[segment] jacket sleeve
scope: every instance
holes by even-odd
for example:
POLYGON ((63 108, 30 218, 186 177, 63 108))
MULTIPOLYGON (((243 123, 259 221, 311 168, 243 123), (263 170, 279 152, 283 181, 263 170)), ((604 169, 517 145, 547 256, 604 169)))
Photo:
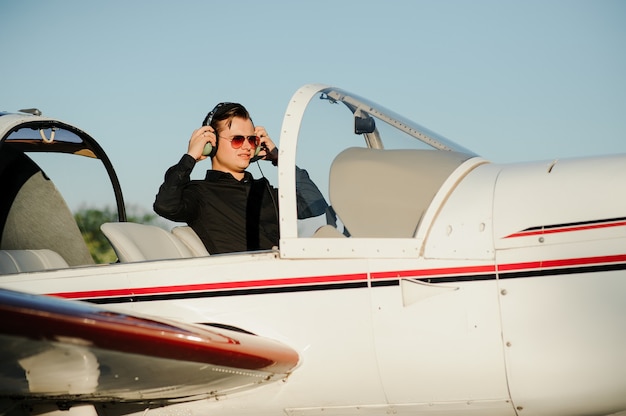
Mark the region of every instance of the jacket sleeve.
POLYGON ((196 208, 184 198, 184 190, 186 185, 190 183, 190 175, 196 162, 191 155, 185 154, 176 165, 172 166, 166 171, 164 181, 160 187, 153 205, 154 211, 161 216, 173 221, 188 222, 195 214, 194 210, 196 208))
POLYGON ((314 217, 325 214, 328 207, 328 205, 322 194, 316 185, 310 178, 307 171, 296 166, 296 190, 298 219, 302 219, 314 217))

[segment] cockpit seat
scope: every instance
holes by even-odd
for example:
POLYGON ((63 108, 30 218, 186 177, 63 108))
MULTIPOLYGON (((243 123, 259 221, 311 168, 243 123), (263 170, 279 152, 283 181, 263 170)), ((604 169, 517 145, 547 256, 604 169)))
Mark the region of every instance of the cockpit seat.
POLYGON ((0 250, 29 250, 48 249, 57 253, 71 266, 88 265, 94 262, 72 213, 57 188, 36 163, 23 153, 14 149, 5 142, 0 148, 0 221, 0 250))
POLYGON ((132 262, 163 259, 174 259, 194 257, 194 253, 177 237, 173 234, 157 226, 127 222, 109 222, 101 225, 101 229, 103 233, 109 241, 117 255, 120 262, 132 262))
POLYGON ((53 269, 65 268, 69 267, 66 261, 57 253, 48 249, 40 249, 38 250, 0 250, 0 275, 27 272, 32 272, 53 269))
POLYGON ((209 254, 203 242, 195 232, 190 226, 177 226, 170 231, 184 243, 187 246, 194 256, 199 257, 204 256, 208 256, 209 254))
POLYGON ((428 207, 443 183, 455 169, 471 156, 465 154, 447 151, 409 149, 395 150, 386 150, 363 148, 349 148, 337 155, 331 167, 329 182, 329 195, 332 206, 352 237, 371 238, 412 238, 424 212, 428 207))

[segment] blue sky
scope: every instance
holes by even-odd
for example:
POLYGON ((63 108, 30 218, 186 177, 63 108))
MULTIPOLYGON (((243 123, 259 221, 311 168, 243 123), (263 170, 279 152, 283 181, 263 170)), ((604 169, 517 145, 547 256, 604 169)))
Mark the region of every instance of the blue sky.
MULTIPOLYGON (((413 0, 359 1, 320 0, 308 1, 161 1, 67 1, 0 0, 0 37, 2 44, 0 110, 11 111, 37 106, 47 115, 75 124, 99 140, 117 169, 127 202, 150 209, 165 170, 185 152, 190 134, 218 101, 240 101, 250 110, 257 125, 264 125, 276 141, 289 98, 300 85, 313 82, 334 85, 372 99, 495 162, 513 162, 617 153, 626 153, 626 0, 432 1, 413 0)), ((85 182, 81 192, 64 192, 71 207, 105 203, 89 175, 75 175, 85 182)), ((201 176, 208 164, 193 171, 201 176)))

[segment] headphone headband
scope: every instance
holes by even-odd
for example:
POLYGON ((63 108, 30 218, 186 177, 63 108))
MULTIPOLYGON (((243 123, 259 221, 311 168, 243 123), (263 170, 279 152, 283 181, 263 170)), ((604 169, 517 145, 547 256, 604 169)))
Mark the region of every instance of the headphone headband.
POLYGON ((215 115, 220 108, 224 106, 233 103, 227 102, 222 102, 220 103, 219 103, 208 113, 203 122, 203 126, 210 126, 215 115))

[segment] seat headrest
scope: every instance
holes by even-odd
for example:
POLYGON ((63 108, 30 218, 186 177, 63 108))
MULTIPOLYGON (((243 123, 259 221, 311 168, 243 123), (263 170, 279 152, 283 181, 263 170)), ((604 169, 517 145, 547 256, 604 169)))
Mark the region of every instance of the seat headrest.
POLYGON ((193 254, 190 249, 171 233, 157 226, 126 222, 112 222, 102 224, 101 229, 104 234, 111 244, 121 262, 131 262, 162 259, 171 259, 193 257, 193 254))
POLYGON ((69 267, 66 261, 57 253, 48 249, 39 249, 37 250, 0 250, 0 274, 8 274, 39 271, 53 269, 65 268, 69 267))
POLYGON ((384 150, 364 148, 349 148, 337 155, 331 167, 329 189, 329 195, 332 206, 352 237, 364 237, 409 238, 413 237, 423 214, 446 178, 464 161, 471 156, 454 152, 430 150, 384 150))

